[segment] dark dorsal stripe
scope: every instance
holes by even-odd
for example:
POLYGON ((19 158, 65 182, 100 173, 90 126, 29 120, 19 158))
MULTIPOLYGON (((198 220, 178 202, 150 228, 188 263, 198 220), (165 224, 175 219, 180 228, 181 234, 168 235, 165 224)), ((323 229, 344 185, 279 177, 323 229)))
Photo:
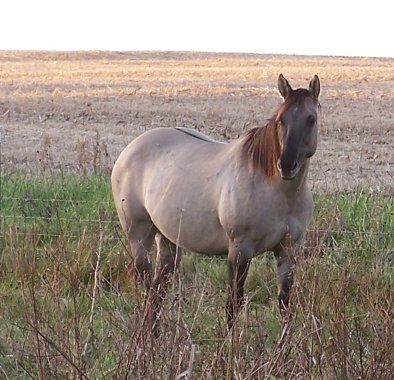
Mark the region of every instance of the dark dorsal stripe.
POLYGON ((189 129, 180 128, 176 127, 175 129, 178 131, 195 138, 202 141, 210 143, 215 143, 216 141, 206 136, 201 133, 196 131, 196 132, 188 130, 189 129))

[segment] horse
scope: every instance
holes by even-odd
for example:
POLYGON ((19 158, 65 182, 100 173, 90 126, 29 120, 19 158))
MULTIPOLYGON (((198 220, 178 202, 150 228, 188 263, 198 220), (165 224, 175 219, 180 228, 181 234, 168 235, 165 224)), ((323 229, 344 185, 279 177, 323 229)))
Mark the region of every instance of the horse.
POLYGON ((178 265, 183 250, 209 255, 227 255, 228 269, 228 293, 226 306, 227 326, 231 329, 242 305, 244 286, 251 260, 263 252, 272 251, 276 259, 279 294, 279 308, 281 316, 288 310, 295 259, 302 246, 306 229, 312 216, 314 206, 311 192, 307 184, 307 177, 310 160, 317 148, 317 140, 320 81, 316 74, 310 82, 308 88, 293 89, 285 77, 280 73, 278 80, 278 89, 283 100, 265 126, 249 129, 240 138, 228 143, 218 142, 193 129, 183 128, 158 128, 147 131, 135 139, 122 151, 113 168, 111 179, 114 200, 121 225, 127 237, 131 253, 133 274, 157 295, 153 319, 158 320, 167 285, 178 265), (155 239, 157 247, 155 271, 152 267, 151 250, 155 239))

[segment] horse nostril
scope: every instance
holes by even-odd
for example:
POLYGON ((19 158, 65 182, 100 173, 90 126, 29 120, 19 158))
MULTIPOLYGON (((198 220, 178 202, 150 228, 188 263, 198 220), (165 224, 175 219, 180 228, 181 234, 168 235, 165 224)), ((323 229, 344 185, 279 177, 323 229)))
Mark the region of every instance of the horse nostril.
POLYGON ((296 170, 298 167, 298 163, 297 161, 293 162, 284 162, 284 163, 280 160, 278 160, 277 165, 277 166, 279 170, 292 171, 296 170))

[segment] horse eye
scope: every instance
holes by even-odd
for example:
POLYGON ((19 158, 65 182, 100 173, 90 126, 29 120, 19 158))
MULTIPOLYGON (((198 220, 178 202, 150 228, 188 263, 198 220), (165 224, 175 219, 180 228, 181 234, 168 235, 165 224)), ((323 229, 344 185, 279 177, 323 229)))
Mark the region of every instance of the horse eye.
POLYGON ((307 125, 313 127, 316 122, 316 117, 314 115, 310 115, 308 116, 306 121, 307 125))

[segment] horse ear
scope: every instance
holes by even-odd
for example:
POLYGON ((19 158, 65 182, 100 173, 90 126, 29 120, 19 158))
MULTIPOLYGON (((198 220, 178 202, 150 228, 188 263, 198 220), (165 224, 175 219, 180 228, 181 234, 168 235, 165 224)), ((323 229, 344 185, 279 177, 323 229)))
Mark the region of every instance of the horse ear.
POLYGON ((280 74, 278 80, 278 88, 281 95, 281 96, 285 99, 291 94, 293 90, 289 83, 286 79, 282 74, 280 74))
POLYGON ((317 75, 315 75, 311 81, 309 85, 309 91, 316 101, 318 99, 320 92, 320 81, 317 75))

